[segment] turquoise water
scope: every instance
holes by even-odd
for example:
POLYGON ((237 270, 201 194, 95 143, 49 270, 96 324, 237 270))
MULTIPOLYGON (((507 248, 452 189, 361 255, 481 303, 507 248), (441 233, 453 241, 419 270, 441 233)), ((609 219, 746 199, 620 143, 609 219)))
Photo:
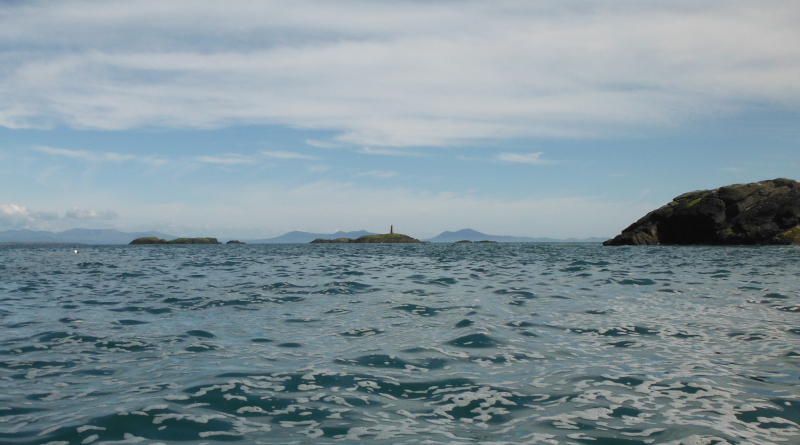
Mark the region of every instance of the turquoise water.
POLYGON ((0 246, 0 444, 173 443, 286 443, 731 444, 800 444, 800 247, 603 247, 597 244, 433 244, 419 245, 85 246, 76 255, 70 246, 0 246))

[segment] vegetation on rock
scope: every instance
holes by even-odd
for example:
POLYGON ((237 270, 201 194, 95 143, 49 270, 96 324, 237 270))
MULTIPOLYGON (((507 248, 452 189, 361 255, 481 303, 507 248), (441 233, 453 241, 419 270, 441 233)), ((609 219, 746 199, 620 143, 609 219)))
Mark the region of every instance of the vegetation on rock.
POLYGON ((713 190, 695 191, 678 196, 670 203, 649 213, 626 229, 618 236, 605 242, 604 245, 651 245, 658 244, 681 245, 703 244, 712 245, 755 245, 800 244, 800 182, 780 178, 773 180, 727 186, 713 190))

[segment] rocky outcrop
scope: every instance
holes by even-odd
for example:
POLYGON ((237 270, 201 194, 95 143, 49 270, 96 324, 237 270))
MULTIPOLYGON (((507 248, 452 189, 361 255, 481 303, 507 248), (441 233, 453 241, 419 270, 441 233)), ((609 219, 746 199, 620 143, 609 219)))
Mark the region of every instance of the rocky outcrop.
POLYGON ((133 245, 150 244, 222 244, 215 238, 179 238, 169 241, 155 237, 145 237, 141 238, 137 238, 129 243, 133 245))
POLYGON ((237 240, 230 240, 225 244, 234 245, 243 245, 247 243, 237 240))
POLYGON ((331 243, 421 243, 421 241, 407 235, 392 233, 391 234, 371 235, 362 236, 355 239, 348 238, 326 239, 316 239, 311 242, 316 244, 331 243))
POLYGON ((800 183, 789 179, 777 179, 753 183, 732 185, 713 190, 694 191, 677 197, 670 203, 649 213, 626 229, 618 236, 602 244, 607 245, 692 245, 696 244, 717 245, 767 245, 800 244, 800 183))
POLYGON ((135 245, 139 245, 160 244, 167 244, 168 242, 167 240, 156 237, 142 237, 140 238, 136 238, 128 244, 135 245))

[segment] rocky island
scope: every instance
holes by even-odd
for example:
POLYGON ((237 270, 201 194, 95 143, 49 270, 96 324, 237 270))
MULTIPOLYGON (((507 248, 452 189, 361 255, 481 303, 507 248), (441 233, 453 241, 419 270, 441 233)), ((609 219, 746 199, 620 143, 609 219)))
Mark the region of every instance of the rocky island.
POLYGON ((366 235, 355 239, 349 238, 325 239, 316 239, 310 242, 315 244, 330 243, 421 243, 421 241, 407 235, 391 233, 390 234, 366 235))
POLYGON ((135 245, 162 244, 222 244, 215 238, 179 238, 169 241, 155 237, 144 237, 135 239, 128 244, 135 245))
POLYGON ((800 244, 800 182, 788 179, 780 178, 753 183, 732 185, 712 190, 701 190, 680 195, 664 206, 651 212, 624 230, 616 237, 603 243, 607 246, 628 245, 693 245, 697 244, 712 245, 775 245, 800 244))

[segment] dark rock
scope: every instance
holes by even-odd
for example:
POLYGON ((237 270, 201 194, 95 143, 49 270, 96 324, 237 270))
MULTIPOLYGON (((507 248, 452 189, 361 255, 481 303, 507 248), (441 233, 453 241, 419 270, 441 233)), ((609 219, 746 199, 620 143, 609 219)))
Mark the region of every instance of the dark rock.
POLYGON ((133 240, 129 244, 133 245, 142 244, 167 244, 167 241, 163 239, 160 239, 156 237, 141 237, 143 238, 138 238, 133 240))
POLYGON ((168 244, 222 244, 215 238, 203 237, 205 238, 179 238, 174 240, 168 241, 168 244))
POLYGON ((454 243, 459 244, 473 243, 471 242, 473 241, 468 240, 461 240, 454 243))
POLYGON ((137 238, 129 243, 133 245, 142 244, 222 244, 215 238, 179 238, 172 240, 168 241, 154 237, 145 237, 141 238, 137 238))
POLYGON ((678 196, 670 203, 649 213, 623 231, 620 235, 602 244, 607 245, 691 245, 695 244, 718 245, 769 245, 800 244, 800 182, 781 178, 762 182, 732 185, 713 190, 695 191, 678 196))
POLYGON ((241 245, 245 244, 247 243, 236 240, 229 240, 226 244, 232 245, 230 244, 241 245))

